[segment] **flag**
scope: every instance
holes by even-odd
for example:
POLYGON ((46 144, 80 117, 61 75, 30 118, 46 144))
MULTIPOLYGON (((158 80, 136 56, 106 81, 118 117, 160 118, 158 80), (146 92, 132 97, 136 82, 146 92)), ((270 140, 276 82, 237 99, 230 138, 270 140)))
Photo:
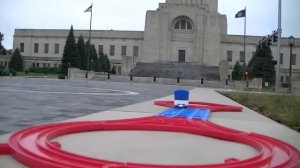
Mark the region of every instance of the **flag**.
POLYGON ((91 12, 92 10, 92 4, 91 6, 87 8, 84 12, 91 12))
POLYGON ((247 16, 246 15, 246 9, 239 11, 235 16, 235 18, 239 18, 247 16))

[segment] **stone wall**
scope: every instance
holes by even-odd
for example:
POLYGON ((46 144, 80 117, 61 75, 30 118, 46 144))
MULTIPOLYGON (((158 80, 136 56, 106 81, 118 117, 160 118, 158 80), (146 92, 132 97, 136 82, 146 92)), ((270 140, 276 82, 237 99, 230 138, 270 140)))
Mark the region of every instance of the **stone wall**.
MULTIPOLYGON (((88 71, 81 70, 77 68, 68 68, 68 73, 70 81, 71 80, 82 80, 86 79, 86 72, 88 71)), ((88 73, 88 79, 92 79, 94 76, 95 75, 94 72, 90 71, 88 73)))
POLYGON ((224 61, 220 61, 219 66, 220 79, 223 81, 226 81, 224 80, 228 79, 229 70, 230 66, 229 68, 229 62, 226 60, 222 60, 224 61))

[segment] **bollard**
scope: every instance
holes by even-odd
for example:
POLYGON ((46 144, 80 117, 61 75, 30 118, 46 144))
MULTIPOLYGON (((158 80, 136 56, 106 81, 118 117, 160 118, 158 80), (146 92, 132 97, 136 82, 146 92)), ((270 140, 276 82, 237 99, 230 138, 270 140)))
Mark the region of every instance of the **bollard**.
POLYGON ((107 79, 110 80, 110 73, 107 74, 107 79))
POLYGON ((204 83, 204 78, 201 78, 201 85, 205 84, 204 83))
POLYGON ((10 78, 12 78, 12 73, 10 73, 10 78))
POLYGON ((131 74, 130 76, 130 81, 134 80, 133 79, 133 76, 131 74))
POLYGON ((246 88, 250 87, 249 86, 249 81, 247 79, 246 84, 246 88))
POLYGON ((177 82, 179 85, 180 81, 180 77, 177 77, 177 82))
POLYGON ((156 76, 153 77, 153 82, 156 83, 156 76))
POLYGON ((228 79, 226 79, 225 84, 228 85, 228 79))

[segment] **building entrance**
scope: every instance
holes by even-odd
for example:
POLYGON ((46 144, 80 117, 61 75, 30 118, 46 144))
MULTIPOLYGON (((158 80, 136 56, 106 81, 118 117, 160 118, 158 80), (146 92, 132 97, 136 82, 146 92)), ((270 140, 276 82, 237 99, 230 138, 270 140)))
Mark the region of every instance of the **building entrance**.
POLYGON ((178 62, 185 62, 186 50, 179 50, 178 53, 178 62))

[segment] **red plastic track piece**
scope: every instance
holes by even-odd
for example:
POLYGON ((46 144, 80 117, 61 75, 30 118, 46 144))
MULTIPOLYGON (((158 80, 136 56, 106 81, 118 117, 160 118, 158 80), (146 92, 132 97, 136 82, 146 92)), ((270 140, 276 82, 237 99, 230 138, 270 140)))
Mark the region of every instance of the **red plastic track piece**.
POLYGON ((13 134, 10 138, 8 143, 12 155, 15 159, 32 168, 38 168, 42 167, 49 168, 56 168, 69 167, 73 168, 80 167, 90 168, 107 167, 130 168, 174 168, 178 167, 187 168, 246 168, 261 167, 292 168, 300 166, 300 152, 295 148, 279 140, 262 135, 251 133, 247 133, 226 128, 220 126, 207 121, 197 120, 187 120, 183 118, 169 118, 157 116, 136 119, 92 122, 75 122, 52 124, 34 127, 22 130, 13 134), (52 143, 50 139, 68 134, 91 131, 107 131, 110 130, 135 130, 158 131, 181 132, 209 137, 242 143, 251 146, 259 151, 257 155, 247 159, 241 160, 236 160, 231 158, 225 159, 224 163, 209 164, 203 165, 163 165, 135 163, 126 163, 90 158, 70 153, 61 149, 57 143, 52 143))
POLYGON ((10 148, 8 144, 0 144, 0 154, 9 154, 10 152, 10 148))
MULTIPOLYGON (((8 144, 4 144, 0 145, 0 154, 10 154, 18 161, 31 168, 62 168, 66 167, 73 168, 97 168, 101 167, 106 168, 177 168, 243 168, 269 167, 274 168, 296 168, 300 167, 300 153, 298 149, 282 141, 266 136, 258 134, 239 131, 217 125, 210 122, 196 119, 190 120, 183 118, 172 118, 157 116, 146 117, 134 119, 119 120, 86 122, 71 122, 45 125, 28 128, 14 133, 10 138, 8 144), (234 158, 228 158, 222 163, 199 165, 164 165, 136 163, 126 163, 97 159, 87 157, 74 154, 63 150, 58 142, 50 141, 57 137, 69 134, 76 133, 94 131, 107 131, 110 130, 134 130, 178 132, 199 135, 230 141, 246 144, 258 150, 258 155, 242 160, 234 158)), ((197 102, 190 102, 191 106, 196 107, 207 108, 213 111, 242 111, 239 107, 211 103, 197 102)), ((170 107, 174 105, 172 101, 159 101, 154 104, 170 107)))
MULTIPOLYGON (((242 111, 242 107, 235 106, 229 105, 219 104, 215 103, 201 102, 190 101, 188 107, 191 108, 203 108, 208 109, 212 112, 219 112, 223 111, 234 112, 240 112, 242 111)), ((174 101, 155 101, 154 104, 160 106, 168 107, 170 108, 174 107, 174 101)))

